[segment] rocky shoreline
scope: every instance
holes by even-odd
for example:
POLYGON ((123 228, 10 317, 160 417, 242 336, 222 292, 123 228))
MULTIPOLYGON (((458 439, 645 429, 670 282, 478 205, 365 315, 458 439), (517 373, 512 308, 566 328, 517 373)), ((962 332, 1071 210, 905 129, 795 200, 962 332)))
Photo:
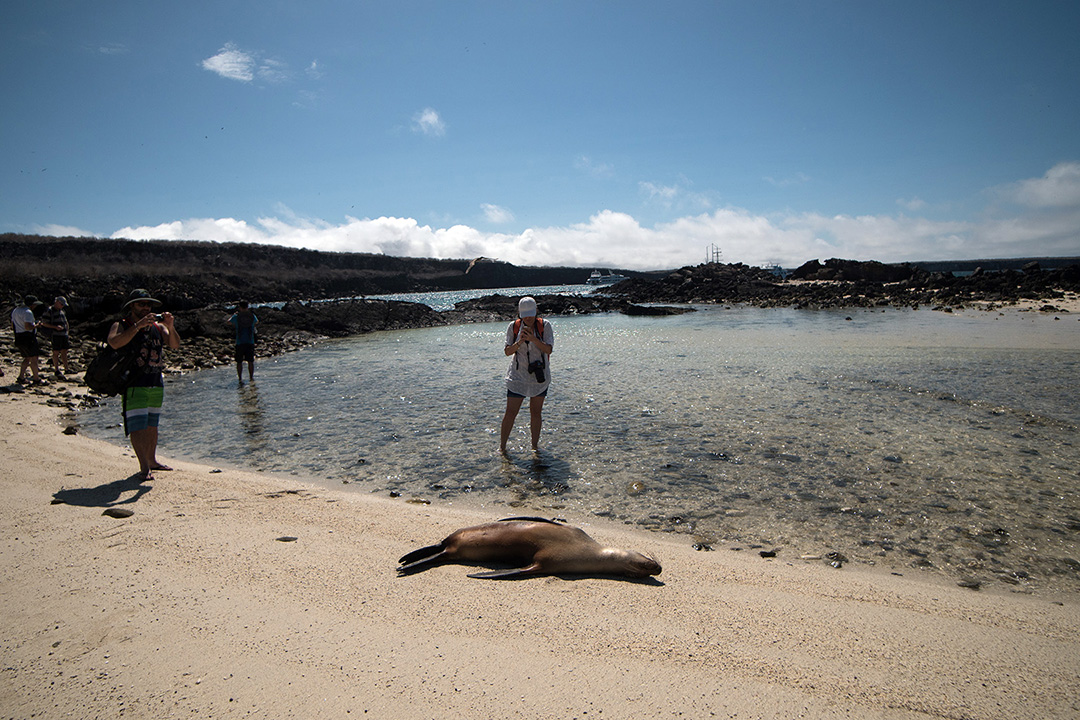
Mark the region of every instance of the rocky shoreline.
POLYGON ((911 265, 893 265, 832 259, 823 265, 816 260, 808 262, 783 279, 768 270, 744 265, 712 263, 678 269, 661 279, 633 278, 602 290, 607 294, 633 302, 672 303, 744 303, 762 307, 791 307, 805 309, 852 307, 930 307, 934 309, 956 309, 974 303, 1008 305, 1024 300, 1045 301, 1048 305, 1080 291, 1080 263, 1045 271, 1036 263, 1030 263, 1021 270, 985 271, 978 267, 967 277, 944 272, 928 272, 911 265))
MULTIPOLYGON (((491 322, 515 317, 517 298, 496 294, 461 303, 453 310, 440 312, 420 303, 367 299, 289 302, 280 307, 268 306, 254 308, 259 320, 256 356, 267 358, 309 346, 320 341, 384 330, 411 329, 456 324, 491 322)), ((175 323, 182 340, 181 348, 167 352, 167 372, 180 373, 234 364, 234 331, 228 320, 233 310, 225 306, 212 306, 191 310, 174 310, 175 323)), ((40 359, 41 376, 54 383, 82 385, 81 374, 100 348, 115 317, 99 317, 72 322, 70 358, 73 372, 66 377, 56 377, 49 367, 49 344, 44 339, 41 343, 44 355, 40 359)), ((606 312, 620 312, 639 315, 656 315, 689 312, 691 308, 663 308, 639 306, 617 298, 540 295, 538 300, 544 313, 554 316, 606 312)), ((20 359, 13 346, 10 327, 0 333, 0 356, 11 377, 0 391, 12 391, 20 359)))

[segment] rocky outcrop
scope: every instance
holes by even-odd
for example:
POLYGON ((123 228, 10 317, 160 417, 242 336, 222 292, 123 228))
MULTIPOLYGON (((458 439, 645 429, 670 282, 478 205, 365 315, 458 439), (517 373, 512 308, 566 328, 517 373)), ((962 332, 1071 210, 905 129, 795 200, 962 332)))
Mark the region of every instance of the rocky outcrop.
POLYGON ((1080 264, 1052 270, 1042 270, 1037 263, 1030 263, 1021 270, 978 271, 963 277, 944 272, 929 273, 911 265, 892 266, 874 262, 829 260, 823 265, 815 261, 803 265, 786 280, 761 269, 738 264, 727 265, 714 263, 682 268, 659 280, 639 278, 627 280, 602 291, 607 295, 639 303, 744 303, 768 307, 802 307, 953 306, 972 302, 1013 303, 1021 299, 1050 300, 1062 297, 1064 292, 1080 292, 1080 264))

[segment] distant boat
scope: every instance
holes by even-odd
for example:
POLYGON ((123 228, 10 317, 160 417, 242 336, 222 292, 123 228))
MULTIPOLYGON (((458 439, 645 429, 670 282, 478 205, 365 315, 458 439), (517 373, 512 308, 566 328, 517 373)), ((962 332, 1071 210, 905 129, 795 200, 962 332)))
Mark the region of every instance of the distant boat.
POLYGON ((586 281, 587 285, 609 285, 617 283, 623 280, 630 279, 626 276, 609 272, 605 275, 601 274, 599 270, 594 270, 586 281))
POLYGON ((782 279, 786 277, 787 273, 780 265, 774 263, 770 263, 763 266, 763 269, 778 277, 782 279))

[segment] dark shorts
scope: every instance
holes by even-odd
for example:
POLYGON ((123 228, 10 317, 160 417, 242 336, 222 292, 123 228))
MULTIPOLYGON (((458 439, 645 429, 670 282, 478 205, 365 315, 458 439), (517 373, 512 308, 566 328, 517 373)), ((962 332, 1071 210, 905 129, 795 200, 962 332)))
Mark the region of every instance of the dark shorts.
POLYGON ((254 363, 255 357, 255 348, 254 344, 247 343, 245 344, 237 344, 235 347, 235 356, 236 362, 241 362, 245 361, 254 363))
POLYGON ((58 351, 70 349, 70 337, 66 334, 54 334, 51 339, 51 346, 53 351, 58 351))
MULTIPOLYGON (((526 396, 507 390, 507 398, 520 398, 524 399, 526 396)), ((546 397, 548 390, 546 389, 541 393, 540 393, 535 397, 546 397)))
POLYGON ((15 333, 14 338, 14 343, 16 348, 23 357, 36 357, 41 355, 41 350, 35 333, 29 332, 24 333, 15 333))

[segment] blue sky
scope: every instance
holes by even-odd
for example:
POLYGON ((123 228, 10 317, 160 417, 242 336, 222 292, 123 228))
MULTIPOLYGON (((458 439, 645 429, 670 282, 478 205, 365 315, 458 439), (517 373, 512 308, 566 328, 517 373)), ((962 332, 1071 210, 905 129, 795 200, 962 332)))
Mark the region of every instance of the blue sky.
POLYGON ((0 7, 0 232, 253 242, 424 257, 492 257, 519 264, 654 269, 701 263, 714 243, 728 262, 797 264, 834 257, 887 261, 1080 254, 1080 2, 680 2, 604 2, 233 0, 168 2, 14 0, 0 7))

